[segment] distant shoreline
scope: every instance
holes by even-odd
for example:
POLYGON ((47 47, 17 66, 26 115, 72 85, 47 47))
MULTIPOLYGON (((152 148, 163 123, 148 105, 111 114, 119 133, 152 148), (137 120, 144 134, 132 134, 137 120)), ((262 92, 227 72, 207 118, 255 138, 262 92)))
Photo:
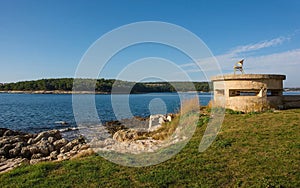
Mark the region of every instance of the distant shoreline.
MULTIPOLYGON (((45 90, 40 90, 34 91, 30 90, 26 91, 12 90, 8 90, 10 91, 0 91, 0 95, 1 93, 12 94, 100 94, 107 95, 111 94, 111 92, 93 91, 72 91, 54 90, 49 91, 45 90)), ((160 91, 156 91, 154 92, 139 92, 129 93, 132 94, 139 94, 156 93, 177 93, 175 92, 164 91, 158 92, 160 91)), ((298 92, 300 91, 297 87, 297 89, 295 89, 286 88, 282 91, 287 92, 298 92)), ((210 91, 206 92, 202 91, 180 91, 178 92, 187 93, 191 92, 206 93, 213 93, 210 91)), ((120 92, 118 93, 113 93, 116 94, 128 94, 124 92, 120 92)))
POLYGON ((86 91, 68 91, 56 90, 50 91, 38 90, 36 91, 0 91, 0 93, 15 94, 110 94, 110 92, 100 92, 94 91, 96 92, 86 91))
MULTIPOLYGON (((40 90, 36 91, 0 91, 0 95, 1 93, 12 94, 97 94, 108 95, 112 93, 110 92, 104 92, 94 91, 96 92, 88 91, 67 91, 57 90, 49 91, 40 90)), ((129 93, 131 94, 139 94, 156 93, 177 93, 175 92, 159 92, 155 91, 157 92, 145 92, 129 93)), ((182 91, 182 93, 196 92, 201 93, 211 93, 211 92, 187 91, 182 91)), ((113 93, 116 94, 128 94, 128 93, 124 93, 121 92, 117 93, 113 93)))

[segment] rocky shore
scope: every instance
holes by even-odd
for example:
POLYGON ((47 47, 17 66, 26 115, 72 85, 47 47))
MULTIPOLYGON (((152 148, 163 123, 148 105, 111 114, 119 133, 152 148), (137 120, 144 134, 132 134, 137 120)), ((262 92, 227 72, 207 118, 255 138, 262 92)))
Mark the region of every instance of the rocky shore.
POLYGON ((167 122, 159 123, 159 119, 153 119, 153 123, 151 129, 149 129, 149 118, 134 117, 136 118, 126 119, 119 121, 114 121, 108 122, 103 125, 87 128, 79 127, 75 131, 77 132, 69 132, 72 134, 77 135, 75 139, 68 140, 62 137, 63 133, 58 130, 52 130, 41 132, 37 134, 27 133, 12 130, 4 128, 0 128, 0 173, 6 172, 24 163, 29 164, 34 164, 45 161, 58 161, 71 159, 76 157, 90 155, 95 152, 108 152, 112 151, 122 153, 128 153, 137 154, 145 152, 156 152, 159 148, 168 146, 187 139, 181 132, 182 127, 177 127, 176 123, 168 128, 164 127, 167 122), (87 130, 79 130, 83 128, 87 130), (165 129, 160 130, 161 127, 165 129))
POLYGON ((84 153, 92 153, 91 149, 89 149, 89 145, 85 143, 84 138, 79 138, 69 141, 62 137, 60 132, 56 130, 45 131, 37 134, 24 133, 3 128, 0 128, 0 173, 8 171, 24 163, 29 164, 33 164, 44 161, 59 161, 69 159, 83 154, 84 153))

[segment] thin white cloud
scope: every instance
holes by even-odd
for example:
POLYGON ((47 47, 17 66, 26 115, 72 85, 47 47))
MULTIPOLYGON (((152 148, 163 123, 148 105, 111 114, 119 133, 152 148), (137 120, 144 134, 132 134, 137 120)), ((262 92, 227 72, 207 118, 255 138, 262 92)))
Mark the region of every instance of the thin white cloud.
MULTIPOLYGON (((239 46, 228 52, 224 54, 216 56, 215 58, 220 62, 224 62, 225 64, 228 60, 229 61, 231 62, 232 65, 232 60, 234 60, 238 61, 240 59, 238 58, 234 58, 237 56, 241 53, 246 52, 258 50, 269 47, 275 46, 281 44, 286 41, 291 39, 289 38, 291 37, 280 37, 269 40, 263 41, 257 43, 245 45, 243 46, 239 46)), ((201 66, 206 65, 204 66, 211 64, 216 60, 212 58, 208 58, 199 60, 197 64, 201 66)), ((196 67, 195 63, 188 63, 180 66, 181 68, 196 67)))
MULTIPOLYGON (((299 87, 300 85, 299 73, 300 69, 300 48, 297 49, 265 55, 247 56, 245 58, 244 69, 246 73, 265 74, 283 74, 287 75, 287 79, 284 83, 285 87, 299 87)), ((187 72, 193 74, 193 73, 210 71, 215 72, 221 67, 222 71, 224 74, 233 73, 233 66, 235 62, 240 60, 240 53, 258 50, 269 47, 277 46, 290 39, 290 37, 279 37, 274 39, 260 42, 253 44, 246 45, 234 48, 233 50, 226 53, 211 58, 201 59, 197 61, 198 66, 194 63, 188 63, 180 66, 187 72), (220 67, 215 66, 217 60, 220 67), (198 68, 201 67, 201 69, 198 68)))
POLYGON ((247 45, 239 46, 233 49, 230 53, 230 54, 234 54, 246 52, 258 50, 265 48, 274 46, 279 45, 288 40, 290 40, 290 37, 279 37, 271 40, 262 41, 257 43, 247 45))

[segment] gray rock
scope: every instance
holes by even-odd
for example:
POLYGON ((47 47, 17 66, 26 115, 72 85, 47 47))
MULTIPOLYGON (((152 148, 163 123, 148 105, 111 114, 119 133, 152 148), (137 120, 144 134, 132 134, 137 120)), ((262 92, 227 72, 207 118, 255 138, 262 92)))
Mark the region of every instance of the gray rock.
POLYGON ((60 131, 56 130, 50 130, 49 132, 48 130, 49 136, 49 137, 53 137, 55 139, 53 140, 58 140, 62 138, 61 133, 60 135, 60 131))
POLYGON ((19 157, 18 156, 20 155, 21 149, 22 148, 14 148, 10 150, 9 151, 9 158, 19 157))
POLYGON ((15 146, 15 148, 20 148, 21 150, 21 148, 26 146, 27 145, 23 142, 18 142, 14 144, 15 146))
POLYGON ((32 155, 31 158, 32 159, 38 159, 43 158, 43 155, 40 153, 36 153, 32 155))
POLYGON ((13 159, 9 159, 5 161, 0 163, 0 173, 3 173, 13 169, 14 168, 21 165, 22 164, 27 164, 29 163, 28 159, 20 158, 17 158, 13 159))
POLYGON ((113 135, 113 139, 119 142, 122 142, 131 140, 135 140, 138 136, 138 134, 136 130, 132 129, 127 129, 129 130, 120 130, 118 131, 113 135))
POLYGON ((72 144, 72 142, 70 142, 68 143, 64 146, 61 148, 60 149, 60 153, 64 153, 68 152, 72 149, 74 149, 72 148, 76 145, 72 144))
POLYGON ((34 145, 26 147, 28 148, 31 154, 35 154, 40 153, 40 150, 38 146, 34 145))
POLYGON ((56 160, 58 155, 58 152, 56 151, 52 151, 54 152, 51 152, 49 156, 51 160, 56 160))
POLYGON ((83 142, 82 138, 78 138, 80 139, 75 139, 68 143, 60 149, 60 153, 64 153, 68 152, 74 148, 76 146, 83 143, 83 142))
POLYGON ((28 145, 34 144, 35 143, 33 138, 29 138, 27 142, 28 145))
POLYGON ((30 164, 35 164, 41 162, 47 161, 50 159, 46 157, 42 157, 42 158, 35 159, 31 159, 30 162, 30 164))
POLYGON ((13 149, 15 147, 13 145, 9 144, 5 144, 1 149, 0 153, 4 156, 7 157, 9 157, 9 150, 13 149))
POLYGON ((48 147, 44 145, 45 146, 41 146, 39 147, 40 153, 44 156, 48 156, 50 152, 49 151, 48 147))
POLYGON ((4 136, 2 135, 9 129, 4 128, 0 128, 0 137, 4 136))
POLYGON ((2 148, 0 148, 0 156, 2 157, 7 156, 7 152, 2 148))
POLYGON ((67 154, 62 154, 62 153, 57 156, 58 161, 60 161, 70 159, 65 155, 67 154))
POLYGON ((55 150, 59 150, 69 142, 65 139, 63 137, 62 139, 55 141, 53 144, 55 150))
POLYGON ((49 137, 48 138, 48 142, 52 144, 53 144, 53 143, 55 140, 55 138, 51 136, 49 137))
POLYGON ((8 130, 4 132, 3 136, 14 136, 15 134, 15 132, 11 130, 8 130))
POLYGON ((43 138, 46 139, 44 138, 48 139, 49 135, 50 134, 46 131, 44 132, 42 132, 37 135, 34 139, 34 143, 35 143, 43 139, 43 138))
POLYGON ((30 159, 32 154, 29 149, 30 148, 24 147, 21 149, 21 156, 24 158, 30 159))
POLYGON ((16 136, 11 136, 13 137, 1 137, 0 140, 0 147, 2 148, 3 146, 9 144, 7 145, 11 145, 18 142, 23 142, 23 141, 20 137, 16 136))
POLYGON ((104 141, 104 145, 111 145, 115 144, 115 140, 110 138, 108 138, 104 141))

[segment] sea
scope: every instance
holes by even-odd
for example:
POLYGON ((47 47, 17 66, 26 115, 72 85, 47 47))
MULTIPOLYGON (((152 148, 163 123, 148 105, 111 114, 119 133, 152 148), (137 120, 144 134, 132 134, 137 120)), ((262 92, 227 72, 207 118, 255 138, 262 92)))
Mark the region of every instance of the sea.
MULTIPOLYGON (((72 94, 14 94, 0 93, 0 127, 32 133, 36 133, 47 130, 54 129, 62 130, 68 128, 76 128, 77 124, 75 120, 72 105, 72 94)), ((159 93, 137 94, 123 95, 125 94, 109 95, 99 94, 93 95, 98 116, 102 123, 116 120, 122 118, 130 118, 133 116, 148 117, 152 114, 159 114, 174 113, 178 112, 183 98, 198 97, 200 105, 207 105, 213 97, 212 93, 200 93, 194 94, 188 93, 159 93), (127 106, 129 110, 122 110, 122 108, 127 106), (116 111, 122 114, 116 117, 116 111), (113 100, 114 105, 111 104, 113 100)), ((284 95, 300 95, 300 91, 295 92, 284 92, 284 95)), ((85 97, 91 97, 91 95, 86 94, 79 96, 84 100, 85 97)))
MULTIPOLYGON (((67 128, 73 128, 77 127, 72 106, 72 94, 14 94, 0 93, 0 127, 32 133, 36 133, 47 130, 54 129, 63 130, 67 128)), ((102 94, 92 95, 95 99, 96 110, 102 123, 119 119, 123 119, 130 118, 134 116, 144 117, 148 117, 152 114, 160 114, 175 113, 179 111, 181 102, 183 98, 186 99, 197 96, 201 105, 207 105, 213 96, 211 93, 200 93, 194 94, 188 93, 162 93, 132 94, 128 95, 120 94, 113 95, 102 94), (116 112, 127 106, 129 107, 129 111, 125 110, 116 117, 116 112), (114 105, 111 104, 113 100, 114 105)), ((83 99, 92 97, 88 94, 77 96, 76 97, 83 99)))

